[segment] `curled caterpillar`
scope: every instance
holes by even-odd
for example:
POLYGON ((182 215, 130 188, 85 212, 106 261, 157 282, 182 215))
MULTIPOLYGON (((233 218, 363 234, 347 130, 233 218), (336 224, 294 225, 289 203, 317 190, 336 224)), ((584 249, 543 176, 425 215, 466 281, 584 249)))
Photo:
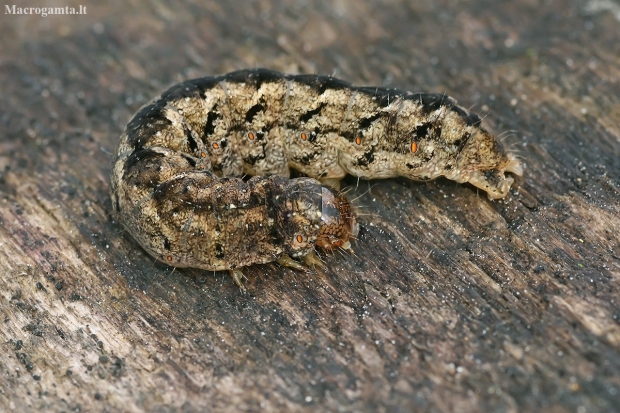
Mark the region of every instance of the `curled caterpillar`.
POLYGON ((368 179, 402 176, 415 180, 427 180, 443 176, 461 183, 468 182, 485 191, 491 199, 506 197, 513 180, 505 172, 522 175, 522 165, 513 155, 506 152, 496 138, 484 129, 478 116, 457 105, 455 100, 443 94, 412 93, 380 87, 358 87, 330 76, 308 75, 288 75, 264 69, 235 71, 222 76, 190 80, 171 87, 157 99, 140 109, 126 127, 117 147, 111 179, 113 207, 121 222, 144 249, 157 259, 175 267, 193 267, 211 270, 230 270, 236 283, 241 285, 240 267, 277 260, 282 264, 302 268, 292 257, 301 258, 308 263, 316 262, 315 246, 326 250, 349 246, 349 238, 356 235, 357 223, 346 198, 320 184, 335 187, 346 174, 368 179), (289 179, 291 167, 310 178, 289 179))

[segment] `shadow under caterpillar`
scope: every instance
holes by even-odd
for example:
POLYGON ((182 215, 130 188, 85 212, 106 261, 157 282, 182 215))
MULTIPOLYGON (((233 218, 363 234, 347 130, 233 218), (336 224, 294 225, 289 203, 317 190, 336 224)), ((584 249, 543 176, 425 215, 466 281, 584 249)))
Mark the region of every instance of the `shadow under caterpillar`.
POLYGON ((461 183, 467 182, 487 192, 489 199, 505 198, 513 181, 505 172, 522 175, 522 166, 515 156, 505 151, 499 141, 482 127, 478 116, 457 105, 455 100, 443 94, 415 93, 380 87, 359 87, 329 76, 311 75, 288 75, 265 69, 252 69, 187 81, 171 87, 157 99, 140 109, 126 127, 117 146, 111 180, 113 207, 120 221, 139 244, 152 256, 171 266, 230 271, 236 283, 241 287, 241 267, 274 261, 297 268, 305 268, 290 257, 301 258, 307 265, 316 263, 315 246, 325 250, 348 246, 349 238, 356 235, 357 223, 348 200, 322 185, 337 188, 341 179, 347 174, 366 179, 402 176, 415 180, 427 180, 443 176, 461 183), (289 179, 290 167, 310 177, 289 179), (247 175, 254 176, 246 181, 241 178, 247 175))

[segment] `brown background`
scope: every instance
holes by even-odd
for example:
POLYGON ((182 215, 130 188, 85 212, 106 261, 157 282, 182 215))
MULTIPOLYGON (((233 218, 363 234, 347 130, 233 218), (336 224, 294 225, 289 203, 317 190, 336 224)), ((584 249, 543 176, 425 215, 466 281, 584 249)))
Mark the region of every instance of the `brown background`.
POLYGON ((4 320, 0 332, 0 411, 258 411, 501 412, 534 411, 580 413, 618 411, 620 396, 620 3, 613 1, 506 1, 488 0, 364 1, 132 1, 88 2, 86 16, 0 16, 0 309, 4 320), (446 92, 484 116, 486 126, 499 134, 524 160, 528 168, 507 199, 493 203, 472 187, 442 180, 422 184, 399 178, 362 184, 351 195, 362 213, 363 229, 354 253, 327 257, 328 269, 305 275, 274 264, 249 268, 244 296, 225 273, 173 269, 153 262, 110 216, 109 179, 112 152, 124 125, 137 108, 171 84, 189 78, 260 66, 293 73, 329 73, 358 84, 396 86, 413 91, 446 92))

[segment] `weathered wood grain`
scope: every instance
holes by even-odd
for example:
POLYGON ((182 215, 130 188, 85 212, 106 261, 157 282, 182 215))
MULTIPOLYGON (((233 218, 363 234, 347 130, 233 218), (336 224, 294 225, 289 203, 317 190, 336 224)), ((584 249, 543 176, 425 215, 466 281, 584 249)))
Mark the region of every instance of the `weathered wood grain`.
POLYGON ((617 410, 620 399, 620 98, 620 23, 616 3, 597 1, 365 1, 230 1, 214 2, 87 2, 86 16, 0 16, 0 309, 4 319, 0 335, 0 411, 260 411, 605 412, 617 410), (256 65, 287 72, 332 73, 357 84, 390 85, 416 91, 446 92, 485 116, 485 122, 522 156, 528 168, 506 201, 490 202, 473 188, 442 180, 425 183, 396 180, 361 182, 356 192, 364 226, 354 254, 327 256, 328 270, 305 274, 268 264, 248 270, 247 294, 243 296, 226 274, 168 268, 153 262, 110 217, 109 180, 111 153, 123 127, 135 110, 172 82, 256 65))

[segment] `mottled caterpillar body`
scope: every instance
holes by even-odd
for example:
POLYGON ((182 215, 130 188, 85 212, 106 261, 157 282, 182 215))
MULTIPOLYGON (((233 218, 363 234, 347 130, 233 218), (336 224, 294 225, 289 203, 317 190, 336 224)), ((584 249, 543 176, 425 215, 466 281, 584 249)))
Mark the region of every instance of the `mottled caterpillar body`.
POLYGON ((187 81, 172 87, 159 98, 139 110, 127 126, 118 144, 111 180, 111 192, 114 210, 122 223, 143 248, 156 258, 172 266, 232 271, 236 282, 240 284, 240 267, 277 260, 285 265, 298 266, 290 257, 311 258, 315 245, 325 249, 347 246, 349 237, 355 235, 357 225, 346 198, 322 187, 321 183, 335 187, 346 174, 367 179, 401 176, 416 180, 426 180, 443 176, 461 183, 468 182, 487 192, 489 198, 505 198, 513 181, 505 172, 522 175, 521 163, 511 154, 506 152, 496 138, 480 126, 480 117, 457 105, 454 99, 442 94, 414 93, 379 87, 358 87, 329 76, 311 75, 288 75, 264 69, 254 69, 187 81), (289 179, 291 167, 310 178, 289 179))

